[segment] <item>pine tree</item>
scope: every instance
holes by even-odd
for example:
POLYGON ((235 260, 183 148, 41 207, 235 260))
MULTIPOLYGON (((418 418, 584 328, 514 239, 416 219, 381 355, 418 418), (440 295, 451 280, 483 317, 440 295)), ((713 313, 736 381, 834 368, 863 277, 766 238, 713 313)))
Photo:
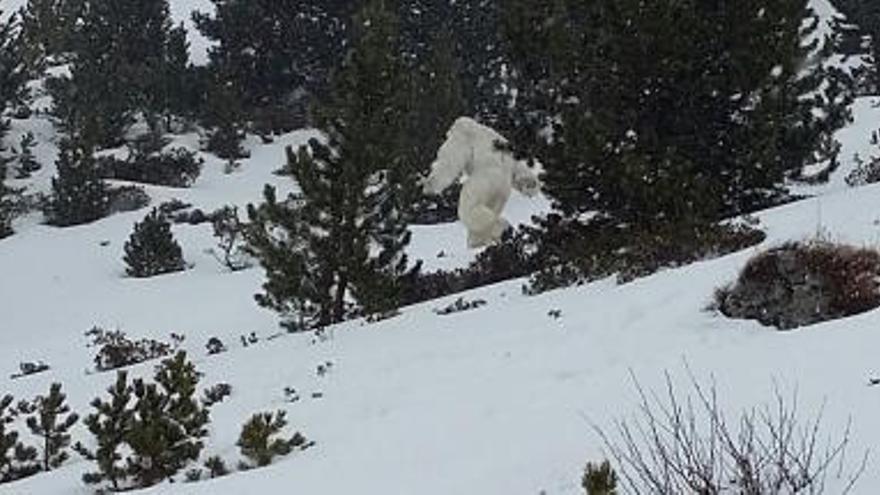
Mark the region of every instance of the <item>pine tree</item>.
POLYGON ((42 470, 47 471, 58 467, 69 457, 66 449, 70 443, 69 429, 80 419, 76 413, 70 413, 70 407, 65 403, 66 395, 61 393, 61 383, 52 383, 48 396, 39 396, 36 400, 36 415, 27 418, 26 424, 34 435, 41 438, 43 443, 42 462, 42 470))
POLYGON ((253 415, 243 426, 236 445, 240 447, 241 453, 257 467, 270 465, 274 457, 288 455, 294 447, 292 440, 277 437, 287 425, 286 415, 285 411, 279 411, 274 414, 270 413, 258 413, 253 415))
POLYGON ((164 114, 168 109, 168 93, 172 85, 169 65, 180 64, 180 33, 174 34, 167 0, 96 0, 85 3, 73 46, 73 60, 70 77, 56 80, 51 86, 54 103, 53 113, 68 134, 79 136, 101 147, 113 147, 122 144, 125 133, 139 111, 144 113, 149 121, 156 122, 155 116, 164 114))
POLYGON ((28 0, 25 6, 20 9, 19 14, 21 19, 24 50, 28 68, 31 74, 39 75, 49 61, 61 57, 72 50, 76 29, 76 23, 82 11, 84 4, 84 0, 28 0))
POLYGON ((91 149, 87 144, 64 139, 60 145, 58 160, 56 162, 57 176, 52 179, 52 193, 45 213, 50 224, 62 227, 78 225, 95 221, 107 215, 109 202, 108 187, 100 177, 91 149))
MULTIPOLYGON (((402 145, 407 154, 402 164, 410 168, 403 173, 409 175, 427 175, 438 150, 445 139, 446 133, 457 117, 467 114, 461 81, 459 77, 460 63, 454 52, 455 39, 450 26, 447 24, 438 28, 428 42, 429 55, 409 71, 411 80, 408 84, 411 122, 401 134, 402 145)), ((442 195, 425 196, 419 187, 410 187, 403 191, 400 202, 403 209, 411 210, 412 223, 437 223, 457 220, 457 204, 459 188, 448 188, 442 195)), ((405 177, 401 180, 404 184, 415 185, 405 177)))
POLYGON ((326 86, 330 75, 341 61, 346 49, 348 22, 357 2, 341 0, 211 0, 215 7, 213 15, 198 12, 194 14, 195 23, 200 32, 214 43, 209 53, 212 70, 225 75, 225 79, 236 92, 232 95, 248 113, 243 118, 251 117, 275 108, 271 115, 286 114, 289 118, 261 124, 271 131, 288 131, 303 123, 294 121, 294 106, 301 90, 311 94, 320 94, 326 86))
POLYGON ((208 434, 205 427, 209 420, 208 411, 199 404, 195 396, 199 377, 193 364, 187 360, 185 352, 180 352, 174 358, 166 360, 157 368, 156 383, 146 383, 141 380, 134 381, 134 393, 137 399, 134 418, 126 439, 133 452, 127 462, 129 474, 139 487, 151 486, 176 474, 188 463, 197 459, 203 447, 202 438, 208 434))
POLYGON ((825 74, 815 60, 822 60, 817 46, 808 46, 803 28, 810 15, 806 0, 750 1, 736 5, 724 3, 622 0, 613 4, 560 1, 551 3, 524 0, 507 11, 505 28, 516 62, 518 129, 527 131, 514 138, 521 151, 537 157, 545 166, 544 189, 564 216, 572 219, 585 212, 597 212, 616 223, 643 227, 661 223, 712 221, 772 204, 786 198, 784 182, 816 158, 824 140, 841 121, 842 112, 832 112, 826 120, 812 111, 819 104, 814 91, 825 74))
POLYGON ((127 373, 119 370, 115 384, 108 389, 111 398, 106 402, 97 397, 91 404, 96 411, 85 418, 84 423, 97 442, 97 448, 92 452, 79 443, 73 448, 86 458, 97 462, 98 471, 84 474, 83 479, 87 484, 98 484, 109 482, 113 492, 126 487, 128 474, 125 466, 120 463, 123 459, 120 449, 124 446, 134 418, 134 411, 130 404, 132 400, 132 388, 127 379, 127 373))
POLYGON ((126 273, 130 276, 138 278, 145 278, 184 270, 186 266, 181 247, 173 237, 170 223, 158 209, 154 208, 141 222, 135 224, 133 232, 124 247, 125 253, 124 260, 127 264, 126 273))
POLYGON ((6 175, 6 163, 0 159, 0 240, 12 235, 14 232, 11 224, 15 214, 17 200, 18 190, 5 185, 6 175))
POLYGON ((37 457, 37 451, 35 447, 26 446, 20 442, 18 432, 7 429, 14 419, 14 414, 7 411, 14 399, 10 394, 0 398, 0 483, 4 483, 17 480, 34 474, 39 471, 40 467, 36 461, 37 457))
POLYGON ((19 32, 18 21, 14 15, 8 19, 0 22, 0 141, 8 131, 9 123, 4 117, 7 109, 19 106, 26 100, 27 96, 25 84, 28 79, 19 32))
POLYGON ((380 311, 397 303, 399 280, 407 263, 402 251, 409 238, 400 204, 406 186, 402 162, 405 155, 398 140, 409 111, 401 101, 401 61, 397 54, 396 20, 379 0, 368 2, 355 21, 355 43, 333 85, 331 93, 317 110, 319 127, 327 133, 326 141, 314 139, 297 151, 288 148, 288 171, 303 192, 301 196, 279 204, 272 188, 267 188, 263 207, 248 209, 254 226, 250 239, 251 249, 267 270, 266 294, 258 296, 259 303, 282 311, 283 316, 303 319, 306 324, 325 325, 340 321, 347 316, 346 298, 353 293, 367 312, 380 311), (276 227, 285 228, 284 240, 275 235, 276 227), (372 255, 371 246, 379 246, 380 254, 372 255))

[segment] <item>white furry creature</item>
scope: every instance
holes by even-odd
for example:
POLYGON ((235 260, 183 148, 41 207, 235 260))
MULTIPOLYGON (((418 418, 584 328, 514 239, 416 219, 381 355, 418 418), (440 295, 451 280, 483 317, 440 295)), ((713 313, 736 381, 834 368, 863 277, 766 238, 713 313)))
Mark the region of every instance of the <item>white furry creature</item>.
POLYGON ((473 248, 483 247, 499 240, 510 224, 500 216, 514 188, 530 198, 538 193, 540 185, 537 175, 525 162, 515 160, 510 152, 498 149, 498 145, 507 144, 507 140, 494 130, 466 117, 461 117, 455 121, 446 136, 446 140, 440 148, 430 173, 422 183, 424 193, 439 194, 462 176, 466 176, 459 198, 458 211, 459 218, 468 230, 468 247, 473 248))

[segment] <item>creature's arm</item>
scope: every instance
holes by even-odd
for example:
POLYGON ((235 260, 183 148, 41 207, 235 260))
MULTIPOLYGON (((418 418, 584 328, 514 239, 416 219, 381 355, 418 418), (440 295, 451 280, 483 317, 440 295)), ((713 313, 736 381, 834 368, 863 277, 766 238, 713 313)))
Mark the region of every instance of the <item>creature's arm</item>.
POLYGON ((540 180, 534 171, 523 161, 516 161, 513 167, 513 171, 512 184, 515 189, 526 196, 531 197, 537 195, 540 189, 540 180))
POLYGON ((437 157, 431 168, 431 173, 422 182, 423 192, 430 194, 439 194, 455 182, 462 174, 472 159, 472 151, 470 146, 466 145, 459 139, 447 139, 438 151, 437 157))

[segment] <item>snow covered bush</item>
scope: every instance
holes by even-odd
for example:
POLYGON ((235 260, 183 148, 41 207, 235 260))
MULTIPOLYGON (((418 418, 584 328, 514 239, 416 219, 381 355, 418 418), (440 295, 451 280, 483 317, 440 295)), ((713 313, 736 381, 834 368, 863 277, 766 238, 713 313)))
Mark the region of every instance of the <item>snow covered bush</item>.
POLYGON ((880 252, 873 249, 860 248, 821 241, 790 243, 765 251, 749 260, 734 284, 720 289, 715 294, 715 305, 720 312, 731 318, 751 319, 785 330, 860 313, 880 306, 880 292, 877 287, 880 274, 880 252))
POLYGON ((184 148, 177 148, 166 151, 153 151, 134 148, 127 160, 122 160, 112 157, 102 157, 97 161, 103 178, 182 188, 191 186, 199 176, 203 160, 184 148))
POLYGON ((675 494, 714 494, 727 493, 773 495, 801 493, 822 494, 828 482, 833 482, 835 493, 848 493, 867 466, 867 453, 853 462, 847 455, 850 438, 849 424, 839 438, 827 437, 821 414, 805 420, 800 417, 796 397, 789 399, 777 392, 772 402, 731 416, 722 408, 715 385, 704 386, 691 376, 691 393, 678 391, 667 374, 664 392, 647 391, 635 383, 640 398, 636 414, 616 420, 611 432, 595 426, 613 460, 622 485, 627 493, 675 494))
POLYGON ((217 403, 221 402, 232 393, 232 386, 227 383, 218 383, 204 390, 204 396, 202 400, 203 404, 207 407, 210 407, 217 403))
POLYGON ((203 464, 208 471, 209 477, 212 479, 228 475, 230 471, 225 462, 220 456, 211 456, 203 464))
POLYGON ((438 315, 444 316, 466 311, 477 309, 487 304, 487 302, 482 299, 466 300, 461 296, 452 303, 444 307, 435 309, 434 312, 438 315))
POLYGON ((133 365, 150 360, 166 356, 172 352, 173 346, 165 342, 149 339, 131 340, 122 330, 109 331, 99 327, 94 327, 85 334, 91 340, 87 347, 97 347, 98 351, 93 360, 97 371, 107 371, 133 365))
POLYGON ((240 469, 248 469, 254 467, 262 467, 270 464, 275 457, 287 455, 295 449, 303 450, 311 445, 298 431, 290 438, 277 438, 287 424, 285 411, 279 411, 275 413, 256 413, 243 426, 237 444, 240 448, 242 455, 249 460, 250 464, 242 462, 240 469))
POLYGON ((184 270, 186 266, 181 247, 173 237, 170 224, 164 215, 154 208, 140 223, 136 223, 133 232, 124 247, 125 253, 124 260, 127 265, 126 273, 130 276, 137 278, 146 278, 184 270))
MULTIPOLYGON (((870 156, 867 161, 856 155, 856 168, 851 171, 845 178, 845 182, 852 187, 856 187, 880 182, 880 157, 876 156, 870 156)), ((876 146, 880 143, 880 138, 877 131, 872 133, 871 143, 876 146)))
POLYGON ((114 213, 134 211, 144 208, 150 204, 151 198, 146 192, 143 187, 127 185, 125 186, 115 187, 109 190, 109 196, 110 198, 108 208, 109 213, 114 213))

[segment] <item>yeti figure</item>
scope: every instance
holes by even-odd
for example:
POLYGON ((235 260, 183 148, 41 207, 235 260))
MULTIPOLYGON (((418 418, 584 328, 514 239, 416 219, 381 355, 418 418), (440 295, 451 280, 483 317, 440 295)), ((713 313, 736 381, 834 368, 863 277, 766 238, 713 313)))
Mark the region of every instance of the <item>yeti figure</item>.
POLYGON ((483 247, 499 240, 510 224, 500 216, 513 188, 530 198, 539 191, 539 181, 535 173, 523 162, 514 159, 510 152, 499 150, 497 145, 507 143, 506 139, 492 129, 481 124, 470 118, 462 117, 456 120, 448 132, 445 141, 438 151, 437 157, 431 168, 431 172, 422 184, 425 193, 438 194, 451 185, 462 175, 466 176, 459 198, 458 217, 468 230, 468 247, 473 248, 483 247))

